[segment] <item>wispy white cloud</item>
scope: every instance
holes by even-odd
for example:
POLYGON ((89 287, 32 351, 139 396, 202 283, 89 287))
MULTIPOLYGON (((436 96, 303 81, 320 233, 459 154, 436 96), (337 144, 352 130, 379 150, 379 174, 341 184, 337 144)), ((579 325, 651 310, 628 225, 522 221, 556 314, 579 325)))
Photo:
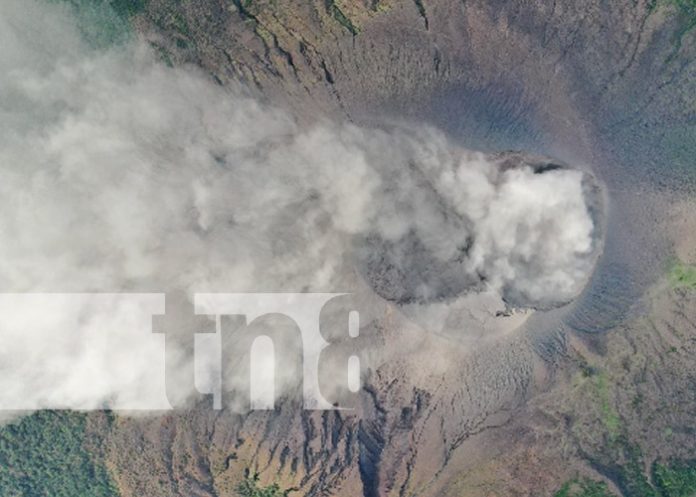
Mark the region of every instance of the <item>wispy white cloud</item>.
MULTIPOLYGON (((32 1, 4 0, 0 6, 0 291, 8 292, 222 291, 347 291, 370 288, 398 303, 444 301, 466 293, 484 291, 520 305, 548 306, 569 300, 579 292, 593 264, 593 224, 587 208, 583 172, 562 169, 539 173, 529 166, 508 167, 501 158, 464 150, 430 127, 410 126, 369 129, 343 123, 322 122, 305 128, 284 111, 265 106, 235 90, 218 87, 193 68, 171 68, 159 63, 149 49, 135 42, 110 49, 90 49, 63 8, 32 1)), ((118 394, 119 385, 105 382, 88 394, 94 407, 118 394)), ((76 372, 90 359, 90 351, 80 348, 67 352, 76 372)), ((24 349, 20 335, 5 343, 0 319, 0 340, 8 354, 24 349)), ((34 353, 51 355, 49 344, 32 343, 34 353)))

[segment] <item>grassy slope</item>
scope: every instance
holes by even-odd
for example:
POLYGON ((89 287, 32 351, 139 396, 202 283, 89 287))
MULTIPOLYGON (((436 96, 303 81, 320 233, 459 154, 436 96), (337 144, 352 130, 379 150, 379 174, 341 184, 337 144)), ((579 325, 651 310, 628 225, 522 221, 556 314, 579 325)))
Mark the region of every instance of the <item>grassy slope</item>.
POLYGON ((237 491, 240 497, 284 497, 288 495, 288 491, 283 491, 276 483, 266 487, 259 486, 257 478, 247 478, 238 486, 237 491))
POLYGON ((674 288, 681 288, 685 289, 696 290, 696 266, 679 263, 675 263, 672 267, 669 273, 669 279, 670 285, 674 288))

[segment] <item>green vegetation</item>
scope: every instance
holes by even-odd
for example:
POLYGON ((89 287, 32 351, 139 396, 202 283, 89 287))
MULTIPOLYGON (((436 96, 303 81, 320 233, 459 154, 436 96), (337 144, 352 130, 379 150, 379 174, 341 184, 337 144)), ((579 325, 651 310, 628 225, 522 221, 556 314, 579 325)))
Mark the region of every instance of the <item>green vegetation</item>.
POLYGON ((685 288, 691 290, 696 290, 696 266, 692 265, 688 265, 680 263, 675 263, 669 271, 669 281, 672 288, 685 288))
POLYGON ((108 10, 112 11, 118 15, 125 18, 135 15, 143 11, 146 7, 149 0, 51 0, 54 1, 60 1, 70 4, 79 9, 86 9, 91 8, 103 10, 108 10))
MULTIPOLYGON (((624 497, 696 497, 696 462, 672 462, 668 464, 659 464, 647 461, 640 446, 624 424, 615 407, 613 401, 615 388, 608 373, 583 360, 579 364, 580 373, 576 377, 576 385, 585 389, 587 401, 595 404, 594 415, 594 426, 601 426, 600 437, 592 436, 600 443, 584 454, 591 467, 603 476, 614 483, 624 497)), ((555 493, 553 497, 600 497, 613 495, 605 484, 585 479, 575 479, 567 482, 555 493)), ((675 264, 672 270, 675 282, 684 285, 685 281, 690 282, 696 281, 694 267, 685 268, 683 264, 675 264)), ((633 398, 632 405, 637 409, 644 401, 642 395, 638 393, 633 398)), ((666 440, 673 436, 673 430, 667 427, 663 432, 666 440)), ((583 432, 578 432, 578 436, 584 436, 583 432)))
POLYGON ((266 487, 260 487, 258 483, 258 475, 254 475, 254 478, 247 478, 238 486, 237 491, 240 497, 286 497, 290 491, 285 491, 281 490, 277 483, 266 487))
POLYGON ((130 17, 142 11, 147 6, 147 0, 47 0, 53 3, 62 3, 71 8, 76 19, 78 27, 89 44, 96 48, 101 48, 124 42, 131 36, 132 29, 129 21, 130 17))
POLYGON ((614 469, 616 481, 623 494, 629 497, 658 497, 659 495, 651 485, 645 473, 645 464, 642 451, 639 445, 630 443, 623 437, 614 444, 617 452, 617 459, 625 461, 623 465, 618 466, 614 469))
POLYGON ((621 418, 611 402, 612 394, 610 390, 610 380, 606 372, 599 369, 586 362, 582 362, 578 365, 580 369, 580 383, 589 386, 588 392, 592 399, 599 409, 599 417, 611 441, 615 440, 620 436, 622 427, 621 418))
MULTIPOLYGON (((584 362, 580 366, 581 371, 579 384, 590 388, 586 392, 591 396, 587 399, 595 404, 597 420, 601 425, 601 445, 585 456, 592 467, 605 477, 615 483, 625 497, 659 497, 645 473, 645 463, 640 446, 632 442, 628 436, 626 428, 613 403, 613 388, 610 377, 606 372, 584 362)), ((567 483, 558 491, 555 497, 594 496, 612 495, 607 488, 598 483, 594 483, 583 480, 579 481, 575 480, 567 483)), ((637 403, 643 402, 639 397, 637 403)))
MULTIPOLYGON (((624 491, 626 496, 633 497, 653 496, 666 497, 696 497, 696 461, 689 462, 673 462, 666 465, 657 463, 653 465, 653 479, 656 489, 650 487, 644 477, 639 477, 640 485, 630 485, 624 491)), ((567 482, 555 493, 553 497, 616 497, 604 482, 600 482, 587 479, 576 479, 567 482)))
POLYGON ((596 388, 598 397, 600 402, 600 407, 601 419, 611 439, 614 440, 619 436, 621 427, 621 420, 618 414, 610 402, 610 394, 608 385, 608 381, 606 373, 602 372, 596 375, 594 384, 596 388))
POLYGON ((242 17, 249 21, 258 22, 256 16, 252 11, 252 7, 254 7, 252 0, 232 0, 233 3, 242 17))
POLYGON ((147 7, 148 0, 111 0, 109 3, 116 13, 122 16, 130 16, 135 15, 143 11, 147 7))
POLYGON ((587 479, 576 479, 565 483, 558 492, 554 493, 554 497, 615 497, 615 494, 609 491, 607 484, 603 482, 599 482, 587 479))
POLYGON ((188 23, 182 14, 178 12, 174 12, 171 16, 171 20, 170 21, 172 26, 181 34, 189 38, 191 35, 190 29, 188 23))
POLYGON ((352 22, 335 3, 335 0, 326 0, 326 6, 328 11, 334 18, 338 22, 354 36, 358 34, 359 30, 352 22))
POLYGON ((687 26, 684 33, 688 31, 692 28, 696 26, 696 0, 666 0, 667 4, 675 6, 679 12, 684 18, 686 22, 687 26))
POLYGON ((105 468, 85 448, 85 436, 86 418, 84 414, 49 411, 40 411, 13 424, 0 428, 0 495, 6 497, 116 497, 118 493, 105 468))
POLYGON ((673 8, 680 20, 680 25, 675 34, 675 51, 668 60, 668 62, 677 51, 681 48, 683 37, 693 29, 696 25, 696 0, 652 0, 649 4, 649 10, 653 11, 661 6, 665 6, 673 8))
POLYGON ((375 12, 382 13, 389 11, 391 7, 388 3, 382 0, 376 0, 373 4, 372 10, 375 12))
POLYGON ((655 464, 653 467, 653 479, 662 496, 667 497, 691 497, 696 496, 696 460, 689 462, 675 462, 669 465, 655 464))
MULTIPOLYGON (((645 471, 646 466, 640 446, 629 442, 622 436, 621 438, 606 445, 598 458, 590 458, 590 463, 605 476, 615 482, 622 494, 627 497, 696 497, 696 461, 672 461, 666 464, 654 463, 651 470, 652 484, 648 478, 645 471)), ((568 481, 553 497, 609 497, 613 495, 603 483, 581 480, 568 481)))

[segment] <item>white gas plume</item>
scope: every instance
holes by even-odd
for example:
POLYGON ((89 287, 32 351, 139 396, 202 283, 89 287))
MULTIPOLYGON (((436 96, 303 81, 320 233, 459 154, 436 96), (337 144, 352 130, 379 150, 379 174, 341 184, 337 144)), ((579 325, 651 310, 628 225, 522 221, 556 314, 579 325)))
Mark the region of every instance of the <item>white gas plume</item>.
MULTIPOLYGON (((593 266, 596 241, 586 174, 566 168, 545 168, 465 150, 431 127, 411 125, 369 129, 347 123, 321 122, 304 127, 282 110, 263 105, 237 90, 218 86, 194 68, 171 68, 158 61, 156 55, 136 41, 105 49, 94 49, 85 42, 66 8, 31 0, 4 0, 0 5, 0 199, 0 292, 231 292, 372 291, 396 305, 433 302, 440 305, 463 295, 485 292, 517 306, 549 307, 570 300, 581 290, 593 266)), ((10 313, 0 317, 0 374, 27 408, 62 406, 100 408, 151 374, 152 365, 144 353, 129 354, 128 340, 113 340, 97 357, 115 357, 130 381, 101 380, 89 346, 62 346, 22 333, 10 313), (14 374, 28 350, 42 370, 14 374), (79 378, 54 374, 62 367, 89 377, 88 390, 82 396, 79 378)), ((60 332, 80 344, 98 319, 63 320, 60 332)))

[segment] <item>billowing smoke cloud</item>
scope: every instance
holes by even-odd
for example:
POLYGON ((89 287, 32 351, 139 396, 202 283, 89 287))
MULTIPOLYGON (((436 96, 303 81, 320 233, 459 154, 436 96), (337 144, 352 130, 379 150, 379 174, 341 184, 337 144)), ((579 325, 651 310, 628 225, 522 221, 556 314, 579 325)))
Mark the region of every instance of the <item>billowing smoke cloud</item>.
MULTIPOLYGON (((0 223, 0 290, 6 292, 106 292, 183 290, 187 292, 302 291, 350 291, 369 288, 397 304, 441 302, 482 291, 519 306, 551 306, 569 300, 581 290, 593 263, 593 223, 588 209, 587 178, 582 172, 532 163, 515 156, 488 156, 459 148, 438 131, 421 125, 372 129, 326 122, 303 128, 286 112, 261 105, 239 91, 218 87, 193 68, 170 68, 159 62, 147 48, 135 42, 106 50, 90 49, 63 8, 27 0, 5 0, 0 5, 0 223)), ((105 381, 79 400, 80 407, 98 406, 119 394, 119 383, 105 381)), ((3 338, 0 319, 4 374, 13 367, 10 359, 25 348, 21 334, 13 333, 11 344, 3 338)), ((48 402, 37 385, 46 377, 14 376, 17 381, 35 382, 21 390, 37 392, 35 406, 61 403, 61 398, 48 402)), ((65 347, 71 369, 91 360, 85 347, 65 347)), ((123 350, 112 349, 135 374, 148 361, 137 355, 129 363, 123 350)), ((31 348, 50 370, 55 358, 36 341, 31 348)))

